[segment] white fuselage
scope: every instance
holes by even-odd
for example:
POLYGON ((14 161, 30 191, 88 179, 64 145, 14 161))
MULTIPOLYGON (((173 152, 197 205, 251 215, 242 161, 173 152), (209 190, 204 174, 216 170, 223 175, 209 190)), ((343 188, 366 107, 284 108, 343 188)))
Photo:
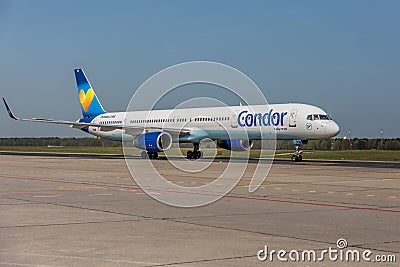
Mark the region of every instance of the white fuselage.
MULTIPOLYGON (((174 142, 198 142, 205 138, 216 140, 239 139, 248 139, 253 140, 268 139, 303 140, 329 138, 339 134, 339 125, 327 116, 326 112, 315 106, 304 104, 272 104, 270 105, 236 106, 163 110, 119 112, 110 112, 99 115, 93 119, 92 123, 107 125, 145 126, 145 132, 152 131, 151 128, 180 129, 190 130, 190 135, 174 135, 174 142)), ((114 140, 122 141, 122 137, 128 142, 134 135, 139 133, 130 134, 124 130, 103 131, 100 127, 89 126, 88 132, 96 136, 114 140)))

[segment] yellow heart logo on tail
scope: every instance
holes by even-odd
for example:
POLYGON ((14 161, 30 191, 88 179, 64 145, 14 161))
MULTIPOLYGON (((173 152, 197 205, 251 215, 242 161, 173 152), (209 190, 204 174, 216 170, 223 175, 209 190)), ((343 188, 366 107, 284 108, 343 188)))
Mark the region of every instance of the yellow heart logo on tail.
POLYGON ((82 106, 85 112, 87 112, 93 99, 95 94, 92 88, 89 88, 85 95, 84 89, 83 91, 82 88, 79 93, 79 99, 82 106))

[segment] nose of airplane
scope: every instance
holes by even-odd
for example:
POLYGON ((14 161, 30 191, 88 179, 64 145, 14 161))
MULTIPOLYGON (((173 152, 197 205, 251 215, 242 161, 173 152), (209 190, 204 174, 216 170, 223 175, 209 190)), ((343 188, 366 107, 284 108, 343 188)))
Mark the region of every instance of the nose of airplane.
POLYGON ((336 136, 340 131, 339 125, 335 122, 334 121, 330 121, 326 126, 325 131, 326 131, 326 135, 329 135, 331 137, 336 136))

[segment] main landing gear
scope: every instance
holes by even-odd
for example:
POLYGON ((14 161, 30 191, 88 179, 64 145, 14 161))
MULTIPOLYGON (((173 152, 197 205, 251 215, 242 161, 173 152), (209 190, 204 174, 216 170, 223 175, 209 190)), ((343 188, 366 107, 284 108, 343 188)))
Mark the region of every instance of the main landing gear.
POLYGON ((202 151, 199 150, 199 143, 193 143, 194 150, 192 151, 187 151, 187 158, 190 159, 198 159, 202 158, 203 154, 202 151))
POLYGON ((293 154, 291 158, 292 162, 301 162, 303 158, 302 159, 302 155, 303 151, 301 150, 302 142, 301 140, 294 140, 294 142, 296 150, 294 154, 293 154))
POLYGON ((141 154, 142 159, 147 159, 145 158, 153 159, 157 159, 158 157, 158 153, 156 152, 150 152, 142 151, 141 154))

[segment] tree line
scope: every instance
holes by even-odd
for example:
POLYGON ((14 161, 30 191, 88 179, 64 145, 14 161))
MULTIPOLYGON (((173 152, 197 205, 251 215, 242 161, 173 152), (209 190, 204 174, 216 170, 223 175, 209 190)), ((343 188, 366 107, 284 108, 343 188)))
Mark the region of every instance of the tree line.
MULTIPOLYGON (((347 139, 338 138, 334 139, 311 140, 306 144, 303 145, 303 149, 320 150, 369 150, 373 149, 382 150, 400 150, 400 138, 384 139, 352 138, 351 140, 347 139)), ((123 146, 121 142, 98 138, 87 137, 77 138, 73 137, 69 138, 49 137, 41 137, 37 138, 29 137, 24 137, 22 138, 0 138, 0 146, 90 146, 113 147, 118 147, 123 146)), ((278 140, 276 143, 276 149, 281 150, 294 150, 294 145, 291 140, 278 140)), ((260 147, 260 141, 255 141, 253 147, 256 149, 260 147)))
POLYGON ((49 137, 41 137, 37 138, 31 137, 24 137, 22 138, 0 138, 0 146, 91 146, 112 147, 116 147, 121 146, 121 142, 114 141, 100 138, 85 137, 81 138, 77 138, 73 137, 69 138, 49 137))
MULTIPOLYGON (((375 150, 400 150, 400 138, 384 139, 355 138, 351 139, 337 138, 333 139, 309 140, 307 144, 303 145, 303 149, 318 150, 375 150)), ((292 141, 277 141, 276 149, 283 149, 288 150, 293 149, 294 146, 292 141)))

